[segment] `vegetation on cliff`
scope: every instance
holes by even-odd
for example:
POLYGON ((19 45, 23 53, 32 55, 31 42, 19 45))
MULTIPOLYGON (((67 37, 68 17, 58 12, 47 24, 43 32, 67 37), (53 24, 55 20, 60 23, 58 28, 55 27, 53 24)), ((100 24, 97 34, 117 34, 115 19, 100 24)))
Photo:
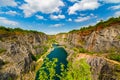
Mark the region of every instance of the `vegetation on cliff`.
POLYGON ((79 31, 81 32, 86 31, 84 32, 88 33, 92 31, 100 30, 104 28, 109 27, 113 25, 120 24, 120 17, 115 18, 113 17, 111 18, 107 19, 109 20, 104 21, 102 20, 96 24, 97 25, 91 26, 91 25, 87 27, 83 27, 79 29, 81 30, 73 30, 68 33, 80 32, 79 31))
POLYGON ((20 28, 8 28, 10 27, 7 28, 3 26, 0 26, 0 34, 5 33, 17 33, 15 34, 19 33, 17 34, 26 33, 33 33, 42 34, 46 34, 44 33, 32 30, 24 30, 20 28))
POLYGON ((40 69, 39 71, 40 75, 39 73, 39 78, 36 80, 54 80, 55 78, 59 78, 61 80, 91 80, 91 76, 90 67, 86 62, 85 59, 82 59, 78 61, 74 62, 69 62, 68 65, 67 69, 65 69, 63 64, 61 64, 61 74, 59 75, 57 74, 55 69, 57 65, 56 66, 57 60, 56 58, 51 61, 47 58, 46 60, 45 58, 44 64, 40 69))

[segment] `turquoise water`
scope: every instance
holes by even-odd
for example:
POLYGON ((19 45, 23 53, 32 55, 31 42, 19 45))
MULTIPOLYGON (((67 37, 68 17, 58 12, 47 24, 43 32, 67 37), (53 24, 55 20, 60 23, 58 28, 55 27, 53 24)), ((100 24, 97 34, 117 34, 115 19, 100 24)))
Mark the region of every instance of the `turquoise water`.
MULTIPOLYGON (((67 57, 67 53, 64 48, 60 47, 58 44, 54 44, 52 45, 54 48, 55 49, 51 51, 49 55, 47 55, 47 59, 48 57, 51 61, 53 57, 54 58, 57 58, 58 60, 56 69, 56 73, 59 74, 61 73, 60 66, 61 63, 65 65, 65 69, 67 67, 67 63, 68 63, 66 59, 67 57)), ((38 80, 38 76, 39 78, 38 74, 39 76, 39 70, 36 75, 36 80, 38 80)), ((59 80, 59 78, 55 78, 54 80, 59 80)))

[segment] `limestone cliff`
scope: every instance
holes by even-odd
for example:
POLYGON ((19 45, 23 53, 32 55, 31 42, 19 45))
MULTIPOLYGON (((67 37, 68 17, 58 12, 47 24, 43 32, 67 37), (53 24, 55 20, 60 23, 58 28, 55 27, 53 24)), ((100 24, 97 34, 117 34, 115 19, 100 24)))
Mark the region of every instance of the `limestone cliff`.
POLYGON ((120 56, 120 19, 119 21, 117 17, 116 19, 112 20, 110 20, 103 22, 96 24, 98 25, 87 27, 89 28, 85 28, 78 30, 74 30, 68 33, 57 34, 56 36, 56 40, 57 40, 59 44, 65 46, 65 48, 69 54, 68 59, 68 60, 72 60, 77 59, 86 58, 87 63, 91 66, 92 78, 92 80, 120 80, 120 63, 118 59, 120 58, 116 57, 118 61, 111 60, 108 58, 106 58, 106 55, 108 55, 114 52, 114 55, 112 55, 112 58, 115 54, 116 55, 120 56), (94 54, 97 56, 91 55, 85 55, 88 54, 94 54), (83 53, 85 54, 80 54, 83 53), (102 55, 104 56, 99 56, 102 55))
POLYGON ((47 39, 47 36, 45 34, 33 32, 29 32, 25 33, 17 31, 13 32, 12 32, 5 30, 0 30, 0 80, 34 80, 35 76, 35 72, 33 75, 32 72, 32 71, 36 70, 35 69, 35 65, 34 56, 39 55, 37 54, 42 54, 44 50, 45 49, 41 47, 46 45, 45 44, 45 43, 47 39), (27 73, 28 76, 28 77, 24 75, 26 75, 27 73), (28 75, 28 74, 32 74, 30 75, 28 75))
POLYGON ((84 31, 79 31, 63 34, 58 34, 56 37, 57 40, 59 44, 64 45, 69 45, 68 47, 72 48, 71 47, 83 48, 90 51, 97 52, 106 52, 110 50, 119 51, 120 51, 120 26, 118 23, 117 25, 113 25, 106 28, 100 30, 84 31))
POLYGON ((73 59, 75 60, 78 60, 84 58, 85 58, 87 63, 91 66, 91 75, 92 73, 91 77, 92 75, 92 80, 120 80, 120 63, 112 60, 107 59, 107 58, 94 55, 80 54, 76 55, 77 56, 73 59))

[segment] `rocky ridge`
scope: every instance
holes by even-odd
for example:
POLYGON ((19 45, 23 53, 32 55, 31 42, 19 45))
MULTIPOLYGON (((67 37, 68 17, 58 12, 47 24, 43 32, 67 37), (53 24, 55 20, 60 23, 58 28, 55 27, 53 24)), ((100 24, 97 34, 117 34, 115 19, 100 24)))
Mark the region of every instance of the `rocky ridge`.
POLYGON ((13 32, 10 32, 13 34, 8 35, 10 34, 5 33, 0 34, 0 80, 12 80, 10 79, 15 80, 34 80, 35 76, 35 75, 36 74, 31 72, 33 71, 34 73, 36 63, 35 64, 34 56, 39 55, 37 54, 42 54, 44 50, 45 49, 40 46, 45 46, 45 42, 47 41, 47 36, 45 34, 33 33, 22 33, 18 34, 13 32), (23 76, 26 74, 31 74, 27 76, 23 76))

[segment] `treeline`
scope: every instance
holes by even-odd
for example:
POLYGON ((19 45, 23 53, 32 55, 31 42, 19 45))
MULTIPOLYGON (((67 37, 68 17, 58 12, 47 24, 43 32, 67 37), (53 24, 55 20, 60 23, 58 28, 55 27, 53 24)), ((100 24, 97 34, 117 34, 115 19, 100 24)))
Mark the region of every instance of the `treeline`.
POLYGON ((89 25, 91 26, 85 27, 80 28, 80 30, 73 30, 69 32, 69 33, 81 31, 85 31, 88 30, 86 31, 92 30, 96 30, 98 28, 103 28, 101 29, 108 27, 109 27, 115 24, 120 24, 120 17, 115 18, 113 17, 111 18, 110 18, 106 21, 101 20, 100 22, 93 26, 89 25))
POLYGON ((2 31, 13 32, 21 32, 25 33, 23 32, 28 33, 37 33, 44 34, 44 33, 32 30, 24 30, 20 28, 8 28, 10 27, 7 28, 3 26, 0 26, 0 30, 2 31))

